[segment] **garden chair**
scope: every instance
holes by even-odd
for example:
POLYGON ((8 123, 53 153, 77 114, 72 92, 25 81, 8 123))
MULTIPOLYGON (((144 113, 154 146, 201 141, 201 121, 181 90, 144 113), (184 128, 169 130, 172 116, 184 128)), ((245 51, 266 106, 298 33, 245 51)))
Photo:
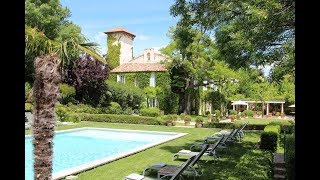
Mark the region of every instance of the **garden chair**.
MULTIPOLYGON (((197 142, 190 146, 190 150, 191 150, 196 147, 202 146, 204 144, 216 144, 216 141, 219 140, 220 140, 218 145, 217 145, 216 149, 224 149, 226 154, 228 152, 229 148, 228 144, 231 143, 235 142, 234 141, 237 137, 237 133, 239 132, 240 128, 240 127, 237 129, 233 129, 230 133, 226 135, 222 135, 222 137, 218 136, 209 136, 202 142, 197 142)), ((216 152, 214 152, 214 156, 215 158, 219 158, 216 152)))
POLYGON ((125 177, 124 176, 124 180, 158 180, 165 179, 176 180, 183 179, 182 174, 189 166, 190 168, 191 163, 193 163, 196 158, 196 156, 191 156, 186 162, 179 166, 169 165, 164 166, 156 170, 160 171, 163 167, 166 167, 168 169, 163 169, 163 174, 158 174, 157 178, 149 177, 150 176, 145 176, 145 170, 147 169, 144 170, 143 175, 133 173, 125 177))
MULTIPOLYGON (((215 151, 217 147, 219 147, 224 139, 224 136, 218 140, 218 141, 213 144, 203 144, 202 147, 206 145, 209 145, 209 148, 204 152, 202 156, 205 157, 213 158, 214 162, 216 158, 218 158, 215 151)), ((190 156, 197 155, 202 152, 201 151, 199 152, 188 150, 182 149, 184 150, 180 150, 177 154, 176 152, 173 156, 174 160, 175 159, 179 158, 179 156, 190 156)))
MULTIPOLYGON (((147 171, 155 171, 159 172, 159 170, 167 166, 171 166, 172 167, 177 165, 169 165, 165 163, 157 163, 155 164, 154 164, 145 168, 143 171, 143 174, 144 176, 147 171)), ((205 144, 207 145, 204 145, 201 151, 196 153, 192 155, 190 153, 190 157, 197 156, 197 159, 193 161, 191 165, 192 165, 193 168, 195 164, 202 155, 208 150, 209 146, 209 144, 205 144)), ((198 172, 194 172, 195 169, 191 169, 192 172, 191 173, 192 174, 193 172, 193 174, 197 175, 198 172)), ((197 165, 201 167, 199 164, 197 165)), ((189 175, 190 173, 190 171, 189 169, 189 175)))
MULTIPOLYGON (((249 122, 247 122, 243 124, 238 128, 240 128, 237 134, 237 136, 239 139, 240 142, 241 140, 245 135, 244 131, 243 130, 246 126, 248 123, 249 122)), ((222 130, 218 132, 213 135, 214 136, 218 136, 227 135, 231 133, 231 132, 226 130, 222 130)))

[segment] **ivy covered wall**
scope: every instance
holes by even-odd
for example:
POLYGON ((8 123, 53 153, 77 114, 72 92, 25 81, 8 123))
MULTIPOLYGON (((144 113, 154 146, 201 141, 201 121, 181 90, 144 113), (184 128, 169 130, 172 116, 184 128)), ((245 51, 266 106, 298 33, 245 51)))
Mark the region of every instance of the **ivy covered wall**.
POLYGON ((107 51, 107 55, 106 59, 109 64, 110 68, 112 69, 120 65, 120 53, 121 45, 119 42, 117 45, 113 44, 117 39, 111 35, 108 35, 107 38, 107 45, 108 49, 107 51))
MULTIPOLYGON (((171 92, 170 83, 170 77, 168 72, 155 72, 155 77, 156 87, 160 88, 160 90, 158 94, 157 95, 157 99, 159 104, 159 108, 164 111, 165 114, 170 114, 175 113, 177 112, 178 102, 178 97, 176 93, 171 92)), ((109 79, 109 81, 113 81, 116 82, 117 80, 117 75, 120 75, 125 76, 125 84, 132 85, 134 85, 135 81, 136 78, 138 82, 138 87, 142 89, 143 89, 150 86, 150 80, 151 72, 139 72, 137 73, 114 73, 110 74, 109 79)))

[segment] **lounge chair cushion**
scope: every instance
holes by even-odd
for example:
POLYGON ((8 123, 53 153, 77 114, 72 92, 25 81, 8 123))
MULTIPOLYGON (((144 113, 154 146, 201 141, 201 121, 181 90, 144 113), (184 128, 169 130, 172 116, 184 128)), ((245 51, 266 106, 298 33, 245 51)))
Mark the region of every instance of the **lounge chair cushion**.
POLYGON ((156 167, 163 167, 167 165, 164 163, 156 163, 151 166, 156 167))
POLYGON ((180 150, 179 153, 183 153, 188 154, 192 152, 193 151, 187 150, 180 150))
POLYGON ((133 173, 125 177, 125 180, 143 180, 144 176, 139 174, 133 173))

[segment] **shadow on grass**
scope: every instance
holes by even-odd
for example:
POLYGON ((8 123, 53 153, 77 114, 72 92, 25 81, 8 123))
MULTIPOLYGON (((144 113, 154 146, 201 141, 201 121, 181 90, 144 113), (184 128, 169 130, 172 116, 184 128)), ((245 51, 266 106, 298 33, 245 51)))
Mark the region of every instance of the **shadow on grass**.
POLYGON ((253 149, 255 149, 255 146, 260 136, 256 133, 247 133, 246 136, 242 142, 236 142, 231 145, 229 150, 227 153, 221 152, 221 154, 218 150, 218 154, 220 157, 214 164, 210 161, 208 161, 203 163, 203 173, 201 177, 198 179, 204 179, 208 180, 215 179, 228 179, 228 178, 233 171, 236 165, 240 160, 240 159, 244 154, 253 149))
MULTIPOLYGON (((175 146, 164 146, 160 147, 160 149, 165 150, 172 153, 176 153, 181 150, 183 149, 188 150, 190 150, 190 148, 193 144, 194 145, 195 142, 202 142, 205 140, 203 139, 198 139, 193 142, 189 143, 187 143, 183 144, 185 145, 175 146)), ((201 149, 196 150, 199 151, 201 151, 201 149)))

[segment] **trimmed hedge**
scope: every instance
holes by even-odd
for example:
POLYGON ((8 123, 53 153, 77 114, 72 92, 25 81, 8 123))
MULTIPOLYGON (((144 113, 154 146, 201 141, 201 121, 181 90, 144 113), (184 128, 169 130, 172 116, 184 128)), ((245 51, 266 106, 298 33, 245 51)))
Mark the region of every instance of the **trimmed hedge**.
POLYGON ((143 108, 140 110, 140 114, 143 116, 156 117, 160 115, 160 109, 158 108, 143 108))
POLYGON ((294 180, 295 178, 295 134, 290 135, 286 136, 286 139, 285 146, 286 144, 285 153, 286 166, 287 178, 289 180, 294 180))
POLYGON ((273 154, 267 151, 257 150, 251 150, 242 156, 239 161, 235 167, 234 171, 232 173, 228 178, 228 180, 240 180, 238 179, 245 180, 249 179, 256 180, 260 180, 272 179, 273 173, 272 174, 273 164, 272 166, 273 160, 273 154))
POLYGON ((260 137, 260 149, 263 149, 268 151, 275 152, 277 150, 278 140, 278 134, 276 132, 270 131, 268 132, 263 132, 260 137))
MULTIPOLYGON (((242 124, 238 123, 221 123, 212 122, 208 123, 205 123, 204 126, 206 128, 216 128, 231 129, 239 127, 242 124)), ((264 128, 268 125, 256 124, 247 124, 247 126, 243 129, 248 130, 264 130, 264 128)), ((289 134, 293 133, 294 131, 295 126, 293 125, 281 125, 281 131, 282 133, 285 129, 286 131, 286 133, 289 134)))
POLYGON ((125 115, 105 114, 97 114, 79 113, 73 113, 69 115, 69 120, 74 119, 76 119, 72 121, 78 122, 81 121, 87 121, 102 122, 119 123, 138 124, 157 125, 163 125, 164 123, 161 119, 161 118, 150 117, 140 116, 125 115))

